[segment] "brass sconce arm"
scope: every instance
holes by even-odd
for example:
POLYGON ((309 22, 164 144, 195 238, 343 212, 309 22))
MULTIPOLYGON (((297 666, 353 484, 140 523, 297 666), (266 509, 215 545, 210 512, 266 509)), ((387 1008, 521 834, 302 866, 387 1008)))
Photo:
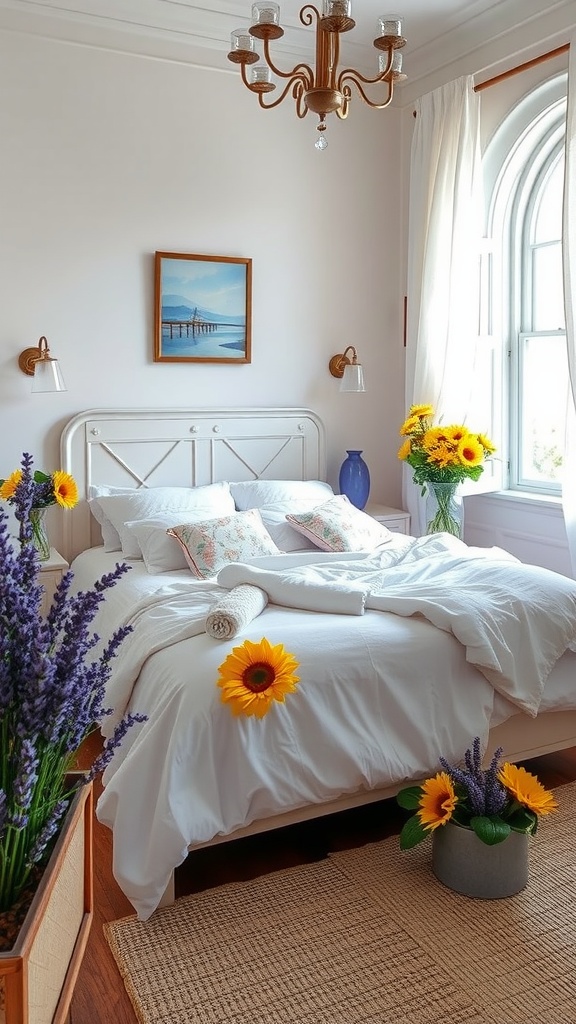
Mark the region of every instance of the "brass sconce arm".
POLYGON ((336 354, 330 359, 329 366, 330 373, 335 377, 342 378, 344 374, 345 367, 351 363, 356 364, 358 363, 358 359, 356 349, 352 346, 348 346, 342 354, 336 354), (352 359, 348 358, 348 353, 352 352, 352 359))

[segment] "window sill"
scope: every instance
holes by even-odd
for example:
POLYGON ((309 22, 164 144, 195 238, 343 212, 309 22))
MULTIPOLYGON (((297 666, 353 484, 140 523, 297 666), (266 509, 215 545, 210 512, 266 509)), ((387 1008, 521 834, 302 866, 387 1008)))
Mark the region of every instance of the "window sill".
POLYGON ((505 503, 509 506, 519 505, 528 506, 535 510, 541 511, 546 514, 563 515, 562 500, 560 496, 545 495, 515 490, 500 490, 465 496, 465 500, 480 500, 498 503, 505 503))

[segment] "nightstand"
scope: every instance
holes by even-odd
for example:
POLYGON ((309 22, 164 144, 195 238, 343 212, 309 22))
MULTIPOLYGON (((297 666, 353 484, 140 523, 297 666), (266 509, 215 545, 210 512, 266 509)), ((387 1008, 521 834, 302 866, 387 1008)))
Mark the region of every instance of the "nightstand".
POLYGON ((69 568, 68 562, 62 557, 56 549, 52 547, 50 551, 50 558, 39 563, 39 572, 40 582, 44 589, 44 593, 41 606, 41 613, 44 617, 50 609, 55 590, 63 575, 69 568))
POLYGON ((374 503, 368 503, 364 510, 365 512, 392 532, 406 534, 410 534, 410 513, 406 511, 387 506, 374 503))

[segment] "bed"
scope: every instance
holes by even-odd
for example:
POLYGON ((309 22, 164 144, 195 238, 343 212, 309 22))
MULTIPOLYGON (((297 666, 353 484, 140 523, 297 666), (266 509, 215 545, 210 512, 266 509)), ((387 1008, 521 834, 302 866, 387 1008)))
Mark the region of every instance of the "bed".
POLYGON ((320 418, 307 409, 107 409, 82 412, 67 424, 61 438, 61 464, 79 483, 80 503, 64 520, 64 554, 72 564, 75 587, 86 588, 121 560, 132 568, 108 594, 94 626, 104 640, 123 621, 134 627, 117 658, 107 696, 114 713, 102 725, 106 736, 124 712, 147 714, 147 721, 130 729, 106 774, 97 814, 114 832, 114 876, 143 920, 170 897, 173 872, 189 851, 392 796, 405 784, 437 770, 439 754, 457 761, 475 735, 480 736, 487 755, 501 745, 508 760, 523 760, 576 743, 576 583, 546 570, 525 566, 498 550, 470 549, 445 535, 420 539, 391 534, 359 512, 357 542, 344 552, 319 547, 317 508, 341 515, 343 502, 326 483, 325 436, 320 418), (261 718, 232 715, 216 685, 219 668, 235 645, 264 638, 283 646, 298 660, 298 688, 261 718), (240 586, 265 595, 265 603, 233 639, 216 639, 206 631, 207 618, 217 602, 240 586), (221 521, 241 532, 240 548, 219 544, 221 521), (495 641, 493 633, 505 604, 510 628, 495 641), (485 586, 494 589, 495 618, 485 618, 485 586))

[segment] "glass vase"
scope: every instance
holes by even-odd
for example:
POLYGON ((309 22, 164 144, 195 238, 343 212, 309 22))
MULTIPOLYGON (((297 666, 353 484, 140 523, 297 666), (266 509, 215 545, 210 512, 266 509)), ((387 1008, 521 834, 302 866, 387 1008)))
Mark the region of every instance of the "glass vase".
POLYGON ((48 537, 45 520, 46 508, 32 508, 30 512, 30 521, 32 529, 32 541, 38 552, 41 561, 47 561, 50 557, 50 541, 48 537))
POLYGON ((447 482, 442 483, 434 482, 427 482, 426 515, 426 534, 445 532, 462 539, 463 533, 463 513, 462 498, 457 492, 458 484, 447 482))
POLYGON ((370 490, 370 474, 367 464, 362 458, 362 451, 356 450, 347 450, 347 457, 342 464, 339 473, 339 491, 346 496, 352 504, 360 510, 364 509, 367 502, 370 490))

